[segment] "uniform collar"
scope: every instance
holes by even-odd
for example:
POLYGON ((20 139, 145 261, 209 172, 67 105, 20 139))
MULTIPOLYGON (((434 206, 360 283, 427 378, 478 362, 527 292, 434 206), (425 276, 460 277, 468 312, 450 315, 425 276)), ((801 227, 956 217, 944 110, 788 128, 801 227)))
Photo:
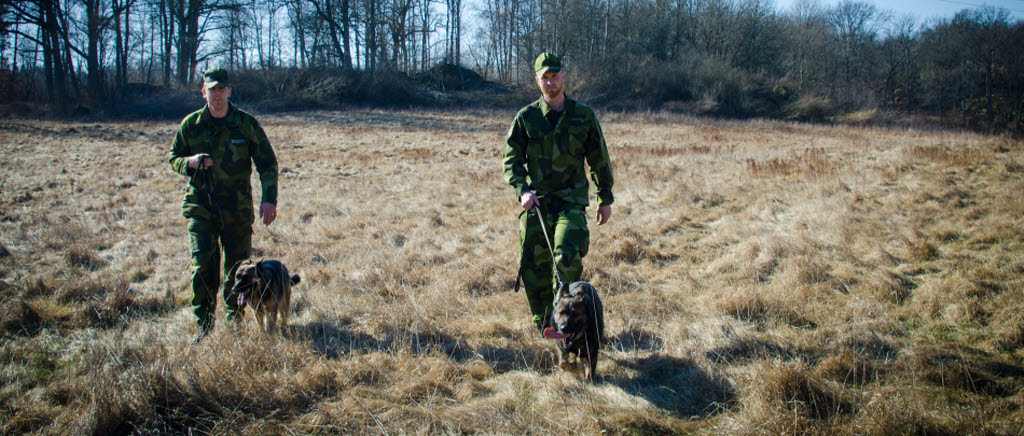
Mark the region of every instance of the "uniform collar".
MULTIPOLYGON (((197 124, 212 123, 218 118, 214 118, 210 112, 210 109, 208 105, 204 105, 197 120, 197 124)), ((227 120, 234 120, 233 114, 236 109, 234 105, 229 101, 228 104, 229 106, 225 116, 220 119, 227 120)))
MULTIPOLYGON (((542 96, 538 101, 539 103, 539 107, 545 117, 553 110, 542 96)), ((565 104, 563 108, 562 112, 564 112, 571 107, 570 105, 572 101, 567 94, 563 93, 565 97, 565 104)))

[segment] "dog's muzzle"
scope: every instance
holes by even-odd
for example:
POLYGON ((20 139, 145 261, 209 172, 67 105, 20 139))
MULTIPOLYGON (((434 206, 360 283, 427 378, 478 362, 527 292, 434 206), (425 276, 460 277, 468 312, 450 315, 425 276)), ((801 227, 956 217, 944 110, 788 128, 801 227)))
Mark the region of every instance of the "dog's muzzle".
POLYGON ((255 283, 249 283, 244 285, 240 285, 236 284, 231 290, 232 293, 238 294, 238 305, 243 307, 248 298, 251 290, 255 285, 255 283))
POLYGON ((570 348, 573 344, 574 343, 577 336, 577 333, 573 332, 574 333, 562 333, 570 335, 566 338, 562 340, 563 347, 568 348, 570 348))
POLYGON ((246 301, 248 297, 249 292, 241 292, 243 293, 239 293, 238 300, 238 306, 240 307, 244 306, 246 301))

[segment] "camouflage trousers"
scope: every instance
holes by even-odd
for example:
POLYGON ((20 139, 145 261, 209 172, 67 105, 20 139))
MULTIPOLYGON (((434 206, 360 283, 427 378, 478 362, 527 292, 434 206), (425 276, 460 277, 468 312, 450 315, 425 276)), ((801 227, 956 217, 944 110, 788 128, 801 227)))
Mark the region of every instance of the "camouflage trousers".
MULTIPOLYGON (((533 211, 524 211, 520 215, 521 271, 523 284, 535 327, 540 331, 549 325, 554 298, 558 285, 558 281, 553 268, 552 255, 544 239, 544 233, 537 214, 533 211)), ((576 206, 561 208, 546 207, 541 209, 548 234, 561 277, 564 283, 568 284, 579 280, 583 269, 582 259, 587 254, 589 247, 589 232, 584 208, 576 206)))
POLYGON ((194 217, 189 218, 188 230, 190 238, 192 277, 191 284, 193 295, 191 304, 197 319, 197 323, 201 329, 208 330, 213 327, 216 305, 217 289, 221 288, 227 311, 227 319, 239 317, 243 308, 238 307, 236 298, 232 298, 230 291, 234 283, 234 278, 227 276, 231 268, 237 261, 249 258, 251 247, 252 225, 248 222, 234 222, 228 221, 226 225, 216 218, 194 217), (224 281, 220 280, 223 273, 224 281))

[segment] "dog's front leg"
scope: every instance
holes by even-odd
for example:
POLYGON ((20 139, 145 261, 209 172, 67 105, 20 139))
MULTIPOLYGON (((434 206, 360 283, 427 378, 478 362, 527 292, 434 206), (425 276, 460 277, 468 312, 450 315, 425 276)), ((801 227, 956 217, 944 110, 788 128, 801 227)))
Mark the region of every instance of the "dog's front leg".
POLYGON ((571 364, 569 361, 569 357, 571 354, 571 352, 565 349, 560 345, 557 346, 558 355, 558 359, 559 367, 565 370, 571 370, 571 364))
POLYGON ((592 355, 587 356, 586 361, 586 365, 582 368, 586 380, 593 381, 595 376, 597 360, 596 351, 594 351, 592 355))
POLYGON ((595 375, 599 349, 589 342, 589 336, 586 345, 586 349, 581 353, 580 357, 582 358, 585 352, 587 362, 586 366, 583 370, 586 380, 593 382, 595 375))
POLYGON ((258 328, 261 332, 266 333, 266 329, 264 324, 265 320, 265 314, 262 309, 256 309, 253 311, 256 324, 257 324, 258 328))

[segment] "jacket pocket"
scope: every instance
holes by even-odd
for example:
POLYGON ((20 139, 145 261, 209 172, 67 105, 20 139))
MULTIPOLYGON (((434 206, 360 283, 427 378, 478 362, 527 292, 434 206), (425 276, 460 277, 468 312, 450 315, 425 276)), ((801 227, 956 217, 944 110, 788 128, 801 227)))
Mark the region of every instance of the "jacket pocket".
POLYGON ((225 161, 225 168, 230 171, 244 171, 249 164, 250 159, 249 146, 250 145, 246 139, 233 136, 228 139, 227 150, 224 157, 225 161))
POLYGON ((585 121, 579 121, 577 122, 570 122, 568 129, 569 136, 568 145, 568 152, 574 156, 583 156, 586 151, 586 144, 590 131, 589 123, 585 121))

